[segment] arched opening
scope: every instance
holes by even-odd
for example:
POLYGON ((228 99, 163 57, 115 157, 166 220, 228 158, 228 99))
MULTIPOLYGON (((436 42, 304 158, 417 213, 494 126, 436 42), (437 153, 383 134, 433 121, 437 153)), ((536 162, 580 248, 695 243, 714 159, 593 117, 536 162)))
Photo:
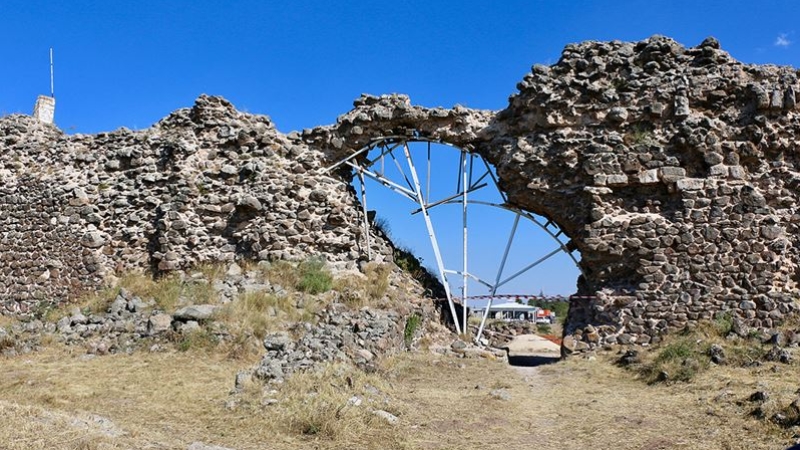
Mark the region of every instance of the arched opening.
POLYGON ((527 304, 535 300, 566 298, 575 291, 577 278, 580 274, 579 254, 559 227, 545 218, 513 207, 499 188, 495 171, 479 154, 441 142, 413 135, 382 137, 328 168, 332 170, 346 166, 352 169, 353 183, 364 209, 365 227, 378 226, 399 246, 416 255, 442 283, 456 331, 471 333, 479 340, 488 319, 538 321, 544 309, 527 304), (460 310, 480 313, 473 322, 460 310))

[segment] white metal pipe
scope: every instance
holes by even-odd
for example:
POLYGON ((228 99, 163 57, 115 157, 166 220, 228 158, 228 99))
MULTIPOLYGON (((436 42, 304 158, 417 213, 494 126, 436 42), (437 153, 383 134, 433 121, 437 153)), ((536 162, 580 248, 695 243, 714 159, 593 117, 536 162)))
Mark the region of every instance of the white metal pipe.
POLYGON ((354 158, 362 154, 371 150, 376 144, 372 143, 343 159, 333 165, 323 169, 320 173, 327 173, 340 166, 347 163, 354 158))
MULTIPOLYGON (((442 204, 449 204, 453 200, 463 195, 463 193, 458 193, 449 197, 439 200, 435 202, 426 204, 429 211, 434 207, 438 206, 442 204)), ((468 193, 476 191, 483 188, 488 185, 485 183, 480 185, 473 187, 467 190, 468 193)), ((422 211, 419 209, 412 211, 412 216, 422 211)), ((461 202, 461 200, 458 201, 461 202)))
POLYGON ((404 151, 416 191, 418 202, 422 210, 431 243, 433 248, 438 270, 443 284, 451 313, 453 318, 457 333, 461 335, 461 328, 456 314, 454 305, 446 275, 439 247, 430 217, 427 210, 421 189, 420 183, 412 160, 410 151, 407 142, 404 145, 404 151))
POLYGON ((537 265, 545 261, 556 254, 563 250, 559 247, 536 261, 527 266, 513 275, 498 284, 497 287, 498 288, 503 285, 506 284, 515 278, 523 274, 537 265))
MULTIPOLYGON (((368 168, 372 167, 377 161, 381 161, 382 166, 382 170, 384 169, 383 164, 383 160, 385 155, 395 150, 400 144, 394 144, 393 146, 389 145, 383 146, 380 154, 371 160, 366 160, 364 164, 362 164, 363 167, 368 168)), ((373 145, 375 144, 370 144, 373 145)))
POLYGON ((462 151, 462 176, 463 180, 462 185, 464 187, 462 199, 462 213, 463 235, 463 240, 462 244, 463 250, 463 270, 462 281, 463 285, 462 292, 462 305, 463 327, 466 334, 467 330, 467 315, 468 279, 467 275, 468 271, 468 238, 467 211, 468 180, 467 161, 466 152, 462 151))
POLYGON ((516 231, 518 224, 519 224, 520 214, 516 214, 512 228, 496 277, 494 285, 491 290, 490 297, 486 308, 484 311, 480 325, 476 335, 476 340, 479 344, 489 312, 493 301, 493 297, 496 293, 499 281, 502 275, 507 259, 516 231))
POLYGON ((481 158, 481 162, 482 160, 486 168, 494 183, 504 202, 506 204, 508 200, 506 194, 502 191, 504 190, 500 189, 499 182, 497 178, 491 170, 491 168, 485 159, 481 158))
MULTIPOLYGON (((544 224, 541 223, 535 216, 530 213, 504 204, 500 204, 478 200, 469 200, 469 204, 477 204, 502 209, 513 213, 518 214, 532 222, 543 230, 560 245, 562 251, 564 251, 571 259, 582 274, 586 275, 583 270, 579 262, 572 252, 568 249, 566 244, 559 239, 559 235, 555 233, 544 224)), ((456 202, 448 199, 444 204, 456 204, 456 202)), ((560 234, 562 230, 559 229, 560 234)))
POLYGON ((389 155, 393 160, 399 172, 403 177, 409 188, 413 190, 414 189, 411 183, 406 175, 403 170, 399 162, 394 155, 393 152, 389 152, 389 155))
POLYGON ((347 162, 347 165, 361 172, 368 177, 405 196, 415 202, 417 202, 415 193, 391 181, 384 177, 355 164, 347 162))
POLYGON ((51 46, 49 54, 50 58, 50 83, 51 97, 54 97, 54 70, 53 53, 53 49, 51 46))
POLYGON ((363 173, 363 170, 359 170, 358 174, 361 187, 361 191, 363 214, 363 224, 364 228, 367 252, 368 260, 370 261, 372 260, 371 251, 370 230, 368 217, 367 202, 366 190, 365 181, 363 173))
MULTIPOLYGON (((491 289, 493 285, 486 281, 475 275, 470 273, 466 273, 467 276, 477 282, 491 289)), ((451 274, 463 275, 463 271, 445 269, 445 272, 451 274)))
POLYGON ((428 202, 430 201, 430 194, 431 172, 431 142, 427 142, 427 165, 426 188, 426 192, 425 201, 428 202))

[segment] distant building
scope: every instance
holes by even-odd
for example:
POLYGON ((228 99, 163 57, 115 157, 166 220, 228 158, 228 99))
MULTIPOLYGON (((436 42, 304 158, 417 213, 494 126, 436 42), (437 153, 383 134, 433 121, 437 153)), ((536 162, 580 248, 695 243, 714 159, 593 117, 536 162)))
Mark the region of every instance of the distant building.
MULTIPOLYGON (((489 318, 512 320, 525 320, 532 321, 534 320, 536 311, 540 309, 538 307, 526 305, 514 302, 509 302, 505 303, 493 304, 489 311, 489 318)), ((475 314, 483 315, 486 308, 476 308, 473 310, 475 314)))
MULTIPOLYGON (((536 306, 532 306, 514 302, 506 302, 492 305, 489 311, 489 318, 509 321, 516 320, 529 321, 539 323, 554 323, 556 316, 553 312, 536 306)), ((482 316, 487 308, 479 308, 475 307, 471 312, 476 315, 482 316)))

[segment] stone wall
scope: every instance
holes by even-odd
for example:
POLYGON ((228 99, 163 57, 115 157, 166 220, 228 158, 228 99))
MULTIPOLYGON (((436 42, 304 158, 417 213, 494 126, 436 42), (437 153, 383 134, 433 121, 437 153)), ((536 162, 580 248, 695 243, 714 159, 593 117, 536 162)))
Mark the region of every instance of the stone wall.
MULTIPOLYGON (((354 268, 365 249, 361 212, 351 186, 343 180, 317 174, 324 158, 294 135, 279 134, 267 117, 240 113, 222 98, 200 96, 193 108, 177 111, 147 130, 135 131, 124 129, 96 135, 65 135, 52 126, 19 114, 0 119, 0 221, 3 227, 0 245, 0 300, 6 311, 25 312, 44 303, 60 302, 84 289, 99 286, 105 277, 128 270, 151 269, 155 272, 176 270, 211 261, 227 261, 243 258, 265 260, 277 259, 300 260, 310 257, 323 257, 335 268, 354 268)), ((389 244, 376 233, 370 240, 378 261, 392 254, 389 244)))
POLYGON ((93 251, 81 245, 80 236, 75 233, 60 219, 63 215, 62 200, 57 191, 34 180, 24 180, 19 186, 0 186, 0 254, 3 282, 0 286, 0 296, 4 301, 0 305, 6 313, 20 314, 29 312, 30 308, 51 297, 65 298, 79 290, 82 284, 92 282, 97 268, 97 261, 93 251))

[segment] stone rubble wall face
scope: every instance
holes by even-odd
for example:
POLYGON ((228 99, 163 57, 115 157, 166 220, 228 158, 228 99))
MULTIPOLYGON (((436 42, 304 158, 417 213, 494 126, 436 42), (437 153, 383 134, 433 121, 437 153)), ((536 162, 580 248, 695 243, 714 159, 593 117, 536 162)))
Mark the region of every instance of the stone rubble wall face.
POLYGON ((53 297, 66 297, 80 288, 81 284, 92 282, 97 263, 94 253, 83 247, 69 226, 59 221, 64 214, 60 198, 52 196, 51 188, 34 181, 13 187, 0 187, 0 277, 3 281, 0 285, 0 293, 2 313, 21 314, 27 313, 41 302, 53 297))
POLYGON ((412 106, 406 96, 362 97, 335 125, 308 131, 303 137, 337 157, 387 133, 400 134, 416 129, 424 136, 449 142, 480 154, 496 167, 501 186, 512 205, 553 219, 571 238, 582 257, 578 294, 596 297, 574 301, 566 326, 565 349, 583 350, 606 343, 647 343, 657 341, 666 332, 729 314, 748 327, 773 327, 797 312, 799 271, 797 194, 800 184, 798 91, 797 70, 787 67, 745 65, 732 59, 712 37, 695 48, 686 48, 668 38, 656 36, 640 43, 590 42, 566 46, 559 63, 549 67, 537 65, 523 78, 505 110, 495 113, 458 107, 450 110, 412 106))
POLYGON ((550 68, 535 66, 498 120, 502 132, 488 140, 494 161, 512 202, 552 218, 566 230, 581 251, 586 277, 579 285, 584 293, 597 294, 597 299, 576 305, 568 319, 566 346, 580 349, 605 342, 647 343, 699 320, 715 319, 728 311, 752 327, 774 327, 797 310, 798 254, 798 134, 800 122, 797 106, 797 71, 788 67, 748 66, 733 60, 712 38, 689 50, 662 36, 637 43, 585 43, 566 47, 559 63, 550 68))
MULTIPOLYGON (((352 189, 345 180, 316 173, 323 158, 298 139, 280 134, 266 117, 239 113, 224 99, 201 96, 193 108, 177 111, 149 129, 137 131, 123 129, 93 136, 65 135, 53 127, 24 116, 10 116, 0 119, 0 222, 3 226, 0 265, 0 302, 6 311, 25 313, 47 304, 62 302, 83 290, 98 287, 107 275, 132 270, 172 271, 211 261, 230 261, 236 258, 301 260, 311 257, 323 257, 336 268, 354 268, 364 249, 362 215, 352 189)), ((370 240, 377 259, 390 258, 392 247, 375 233, 370 240)))

